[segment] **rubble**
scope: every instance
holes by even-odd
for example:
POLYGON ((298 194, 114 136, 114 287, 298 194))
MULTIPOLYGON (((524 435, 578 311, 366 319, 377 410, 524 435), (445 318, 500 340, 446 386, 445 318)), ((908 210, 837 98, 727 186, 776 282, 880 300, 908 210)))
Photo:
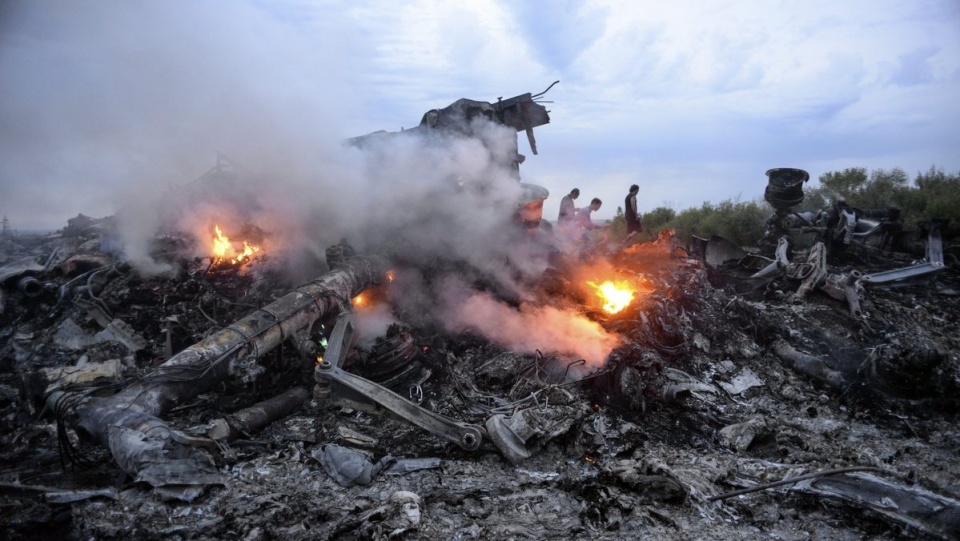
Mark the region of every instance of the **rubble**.
MULTIPOLYGON (((345 240, 326 249, 326 260, 304 284, 270 271, 285 257, 253 238, 216 228, 218 239, 237 239, 234 253, 197 257, 183 238, 171 233, 157 238, 158 261, 173 271, 147 276, 109 248, 112 222, 79 216, 57 235, 7 247, 0 268, 0 504, 6 538, 195 538, 388 539, 467 538, 662 539, 958 538, 960 486, 958 340, 960 278, 952 267, 910 276, 927 282, 898 281, 899 288, 859 287, 876 269, 834 263, 828 241, 795 251, 778 235, 774 260, 714 238, 689 251, 667 230, 649 243, 611 243, 600 234, 571 247, 539 224, 543 192, 518 203, 518 246, 547 253, 548 270, 510 269, 522 296, 459 260, 415 267, 405 252, 360 254, 345 240), (457 299, 471 311, 499 304, 516 320, 490 318, 458 326, 402 306, 404 273, 421 287, 443 289, 451 277, 474 282, 476 296, 457 299), (531 345, 507 327, 519 321, 559 328, 531 345), (373 336, 361 336, 361 325, 371 313, 391 316, 373 336), (617 307, 600 297, 610 291, 630 294, 617 307), (576 348, 595 336, 601 346, 576 348)), ((528 94, 493 104, 467 100, 427 114, 420 131, 461 129, 452 119, 479 115, 526 133, 533 148, 532 129, 550 120, 528 94)), ((772 172, 779 225, 783 225, 804 181, 801 170, 772 172)), ((352 143, 370 145, 380 136, 367 136, 352 143)))
MULTIPOLYGON (((914 305, 938 294, 931 287, 864 294, 864 318, 850 319, 824 297, 799 304, 761 294, 756 302, 708 283, 706 268, 681 257, 666 241, 615 258, 654 269, 660 264, 644 257, 674 258, 675 264, 647 276, 664 288, 606 323, 629 338, 611 354, 611 368, 572 385, 549 377, 549 356, 528 359, 492 346, 457 347, 455 340, 431 349, 422 361, 447 382, 427 380, 422 403, 469 420, 486 421, 484 433, 495 439, 472 451, 452 446, 421 428, 357 410, 303 402, 304 389, 291 386, 294 403, 251 424, 250 414, 272 409, 252 404, 270 397, 270 386, 244 400, 251 404, 219 419, 205 413, 217 400, 204 384, 156 380, 144 364, 166 348, 161 325, 131 330, 146 337, 143 350, 130 351, 116 335, 93 341, 84 306, 65 311, 59 324, 27 326, 22 303, 38 302, 21 291, 11 293, 21 320, 5 330, 4 362, 29 367, 35 354, 13 352, 48 342, 57 352, 50 361, 85 351, 85 362, 40 367, 45 379, 73 389, 89 379, 115 386, 132 368, 153 385, 194 386, 190 394, 162 392, 164 406, 141 411, 176 413, 163 423, 138 416, 139 429, 112 425, 105 440, 111 448, 145 449, 141 457, 114 456, 120 467, 160 490, 160 504, 140 495, 139 484, 106 485, 90 480, 74 488, 42 487, 28 480, 37 474, 64 487, 84 470, 34 462, 43 447, 57 446, 55 433, 30 432, 33 420, 7 421, 4 479, 6 506, 5 522, 15 536, 37 531, 84 532, 105 536, 120 531, 150 537, 192 530, 209 537, 234 530, 242 535, 429 537, 434 535, 612 537, 645 530, 667 538, 685 538, 692 529, 716 538, 744 538, 760 530, 835 537, 847 532, 893 537, 920 534, 947 539, 957 537, 949 510, 960 489, 954 450, 960 436, 950 418, 956 414, 956 338, 948 333, 927 333, 918 312, 904 312, 898 323, 925 339, 893 346, 874 313, 890 315, 906 294, 914 305), (936 504, 927 513, 864 498, 835 475, 787 485, 786 492, 752 492, 733 499, 717 499, 739 485, 758 484, 799 469, 816 471, 850 464, 878 469, 870 483, 910 469, 936 504), (200 446, 170 462, 170 443, 193 442, 191 423, 219 441, 232 441, 230 454, 200 446), (934 411, 916 406, 920 393, 907 391, 914 385, 929 389, 930 378, 939 380, 934 411), (66 508, 70 520, 39 525, 44 515, 28 515, 38 505, 66 508), (842 502, 829 520, 804 518, 823 514, 814 503, 818 498, 842 502), (868 392, 880 380, 888 382, 882 395, 868 392), (920 378, 912 383, 894 375, 906 371, 920 378), (150 440, 158 429, 173 439, 150 440), (383 458, 374 463, 360 448, 383 458)), ((91 403, 142 404, 152 392, 141 384, 91 403)), ((412 330, 376 353, 399 366, 412 330)), ((303 382, 302 350, 291 348, 287 380, 303 382)), ((109 299, 135 279, 122 273, 106 284, 100 296, 109 299)), ((221 384, 241 390, 246 369, 237 365, 221 384)), ((956 317, 956 295, 938 303, 937 317, 956 317)), ((16 412, 28 396, 4 394, 5 411, 16 412)), ((68 432, 62 434, 79 453, 96 452, 68 432)), ((106 303, 118 321, 137 322, 119 305, 106 303)), ((190 323, 202 334, 210 323, 203 315, 190 323)), ((28 389, 10 372, 3 385, 28 389)), ((259 331, 220 331, 257 337, 259 331)))

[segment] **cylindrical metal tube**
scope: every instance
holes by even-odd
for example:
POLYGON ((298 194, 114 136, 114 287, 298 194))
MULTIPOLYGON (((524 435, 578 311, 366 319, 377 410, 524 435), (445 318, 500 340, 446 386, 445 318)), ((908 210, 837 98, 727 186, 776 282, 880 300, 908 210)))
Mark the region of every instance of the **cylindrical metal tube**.
POLYGON ((40 281, 30 275, 19 279, 18 286, 19 290, 29 297, 37 297, 42 291, 43 287, 40 281))
POLYGON ((773 350, 780 358, 786 361, 795 371, 823 382, 835 389, 841 389, 847 384, 842 373, 830 367, 823 359, 799 352, 782 339, 774 343, 773 350))
POLYGON ((208 434, 211 438, 221 440, 230 440, 246 433, 258 431, 264 428, 271 423, 296 411, 310 398, 310 392, 302 387, 296 387, 274 397, 238 411, 224 418, 214 421, 213 428, 208 434))

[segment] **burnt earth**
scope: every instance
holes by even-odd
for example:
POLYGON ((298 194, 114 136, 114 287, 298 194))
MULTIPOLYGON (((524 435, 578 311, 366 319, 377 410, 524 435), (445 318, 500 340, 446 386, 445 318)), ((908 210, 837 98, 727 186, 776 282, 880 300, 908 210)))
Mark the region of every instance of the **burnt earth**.
MULTIPOLYGON (((792 283, 777 281, 746 291, 734 275, 705 270, 697 261, 681 259, 650 274, 657 290, 616 317, 595 315, 605 327, 625 338, 604 368, 575 383, 561 377, 576 368, 553 356, 519 356, 471 335, 453 336, 414 321, 408 330, 418 344, 425 407, 480 426, 498 405, 515 403, 538 391, 538 407, 557 432, 530 458, 514 466, 487 440, 478 452, 466 452, 405 423, 312 401, 296 413, 238 441, 216 459, 226 484, 189 491, 153 489, 125 478, 104 450, 81 440, 43 406, 43 369, 119 359, 128 378, 142 377, 169 355, 281 295, 293 287, 266 273, 203 273, 186 265, 178 279, 142 279, 120 267, 95 297, 112 316, 128 323, 148 343, 136 354, 112 340, 73 349, 56 336, 68 318, 89 334, 99 331, 87 303, 60 303, 52 290, 34 299, 9 291, 0 321, 0 518, 4 539, 208 539, 634 539, 908 539, 928 534, 859 507, 828 501, 786 486, 713 502, 710 497, 799 474, 853 466, 875 466, 888 478, 960 499, 960 431, 957 426, 957 318, 960 311, 960 277, 951 270, 926 283, 895 289, 863 292, 863 320, 853 320, 842 303, 815 292, 800 304, 789 299, 792 283), (342 487, 322 469, 316 454, 328 442, 363 449, 372 458, 440 458, 439 466, 403 474, 383 473, 366 486, 342 487), (838 390, 791 370, 771 349, 778 339, 807 354, 825 358, 846 380, 838 390), (67 443, 76 455, 60 453, 67 443)), ((266 371, 253 385, 233 380, 175 410, 166 420, 179 429, 194 427, 308 381, 294 347, 283 347, 260 359, 266 371)), ((564 280, 550 273, 551 288, 564 280)), ((567 299, 558 299, 570 309, 581 309, 567 299)))

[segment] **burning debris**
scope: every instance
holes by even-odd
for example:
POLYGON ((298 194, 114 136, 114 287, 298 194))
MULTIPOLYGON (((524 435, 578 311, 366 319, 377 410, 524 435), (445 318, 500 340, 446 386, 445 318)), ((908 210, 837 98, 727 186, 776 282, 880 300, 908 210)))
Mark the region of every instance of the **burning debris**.
MULTIPOLYGON (((600 235, 572 242, 539 226, 545 191, 519 188, 516 134, 524 130, 536 155, 532 130, 550 120, 536 100, 542 93, 489 103, 466 100, 427 113, 418 129, 356 138, 379 165, 384 147, 427 138, 421 152, 483 142, 494 176, 441 176, 431 189, 457 203, 490 202, 482 219, 439 212, 353 243, 337 234, 315 262, 288 247, 289 231, 267 229, 262 206, 222 198, 221 184, 238 178, 228 159, 188 188, 190 205, 172 205, 145 253, 153 265, 132 264, 129 252, 118 248, 123 219, 74 221, 59 234, 4 244, 0 318, 3 521, 10 538, 50 536, 373 538, 486 537, 579 538, 632 537, 641 531, 657 537, 739 539, 763 530, 780 537, 911 536, 960 537, 960 483, 956 319, 960 309, 955 272, 920 273, 934 282, 892 290, 859 286, 870 273, 835 266, 824 233, 804 255, 778 239, 774 260, 713 238, 690 252, 667 230, 653 242, 613 244, 600 235), (476 231, 468 249, 433 237, 437 226, 476 231), (308 260, 309 277, 283 274, 298 259, 308 260), (216 184, 217 210, 196 195, 216 184)), ((794 205, 800 170, 773 170, 770 198, 794 205)))
POLYGON ((250 245, 246 240, 242 241, 242 250, 237 247, 228 237, 224 236, 218 225, 214 225, 214 229, 216 234, 213 239, 212 256, 211 266, 220 266, 228 263, 235 266, 246 264, 250 262, 255 255, 260 251, 260 247, 250 245))

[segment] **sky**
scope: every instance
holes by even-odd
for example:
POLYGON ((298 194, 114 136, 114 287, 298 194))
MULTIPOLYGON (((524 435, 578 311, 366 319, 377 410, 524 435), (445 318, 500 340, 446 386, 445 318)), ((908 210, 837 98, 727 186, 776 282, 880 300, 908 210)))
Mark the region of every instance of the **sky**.
MULTIPOLYGON (((197 178, 213 166, 220 151, 258 171, 324 170, 326 197, 356 181, 338 143, 347 137, 417 125, 423 113, 464 98, 486 101, 539 91, 560 80, 546 95, 552 122, 535 130, 540 155, 534 156, 520 133, 523 181, 548 188, 545 216, 555 219, 561 197, 573 187, 581 188, 580 206, 597 196, 606 202, 596 217, 611 217, 633 183, 640 185, 640 211, 666 206, 679 210, 707 202, 761 198, 770 167, 798 167, 812 176, 849 167, 902 168, 911 176, 934 167, 960 172, 960 3, 956 0, 739 1, 487 0, 397 2, 386 0, 79 1, 10 0, 0 3, 0 211, 15 229, 58 229, 78 213, 99 217, 197 178)), ((405 202, 380 198, 376 212, 393 212, 405 202)), ((401 185, 415 180, 398 175, 381 181, 401 185)), ((271 197, 304 198, 300 193, 275 194, 271 197)))

